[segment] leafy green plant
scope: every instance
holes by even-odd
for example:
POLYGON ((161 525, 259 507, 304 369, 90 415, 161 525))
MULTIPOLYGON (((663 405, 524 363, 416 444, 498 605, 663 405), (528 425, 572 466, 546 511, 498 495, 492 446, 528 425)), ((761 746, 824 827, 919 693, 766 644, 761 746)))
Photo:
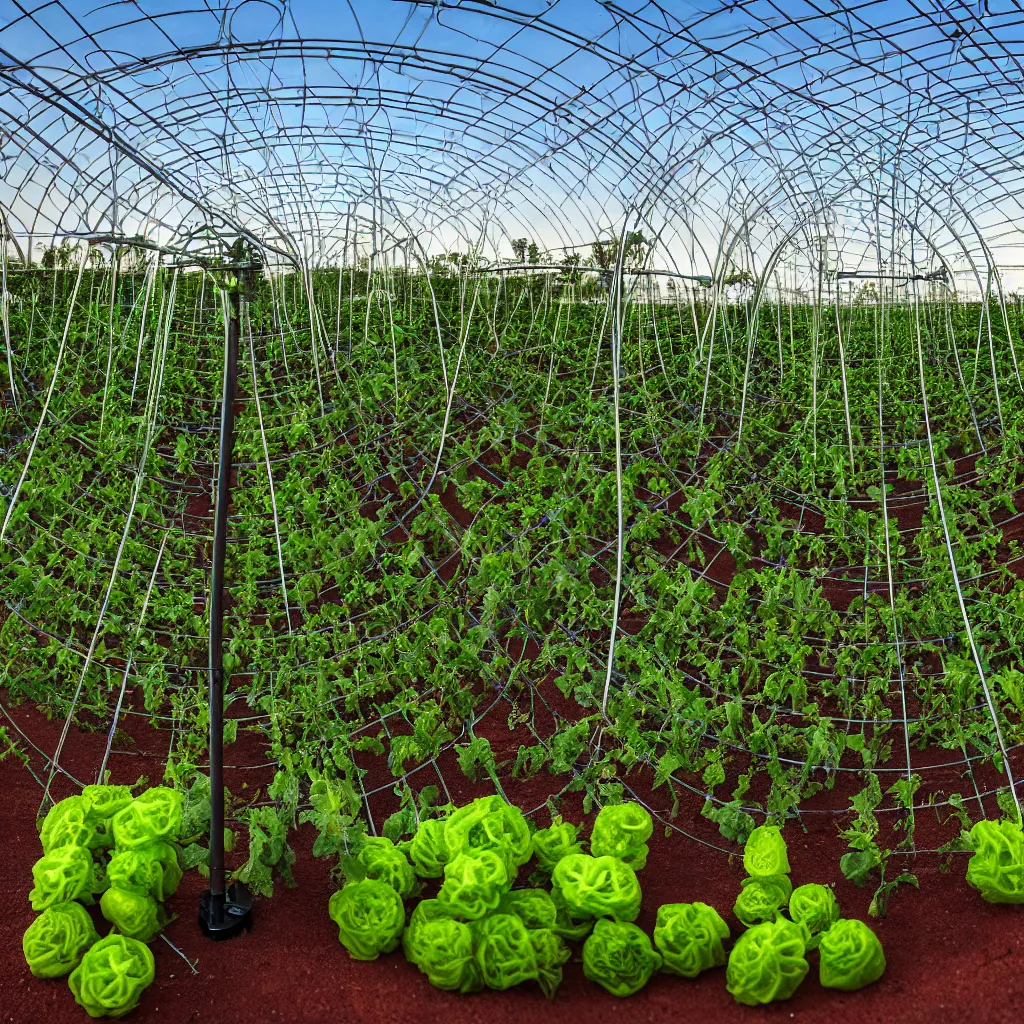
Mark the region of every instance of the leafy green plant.
POLYGON ((57 802, 42 823, 40 840, 51 848, 33 867, 34 887, 29 895, 34 909, 44 911, 29 927, 23 938, 23 949, 31 970, 40 977, 56 977, 72 971, 69 983, 77 999, 92 1016, 122 1016, 134 1007, 143 988, 153 980, 153 957, 144 944, 158 936, 167 919, 161 902, 174 892, 182 876, 176 841, 181 820, 181 795, 160 786, 133 799, 129 787, 98 785, 85 787, 83 794, 57 802), (93 903, 99 893, 101 914, 119 930, 101 941, 81 903, 93 903))
POLYGON ((541 869, 550 874, 562 858, 574 854, 583 853, 583 848, 578 839, 579 827, 556 816, 550 827, 534 832, 532 839, 534 853, 541 869))
POLYGON ((362 842, 358 857, 367 878, 383 881, 395 889, 401 897, 405 898, 411 894, 415 885, 415 878, 411 866, 403 853, 397 849, 392 841, 384 837, 366 837, 362 842))
MULTIPOLYGON (((351 856, 360 843, 366 827, 359 821, 360 800, 348 777, 332 778, 314 768, 308 772, 310 778, 309 795, 310 808, 299 813, 299 823, 312 823, 318 834, 312 851, 315 857, 333 856, 339 858, 351 856)), ((287 854, 282 848, 281 857, 287 862, 287 854)), ((348 769, 349 765, 345 763, 343 768, 348 769)), ((275 826, 271 826, 272 831, 277 831, 275 826)))
POLYGON ((610 917, 618 921, 632 922, 638 916, 641 900, 641 891, 635 872, 625 862, 610 856, 596 858, 583 854, 571 854, 557 861, 552 877, 554 898, 576 918, 599 917, 610 917))
POLYGON ((424 819, 419 825, 408 847, 408 854, 417 875, 423 878, 437 878, 443 875, 445 865, 449 858, 448 846, 445 837, 445 821, 438 819, 424 819))
POLYGON ((748 875, 754 878, 787 875, 790 869, 786 845, 778 826, 766 825, 754 829, 747 837, 743 849, 743 866, 748 875))
POLYGON ((838 919, 822 934, 819 947, 820 961, 820 982, 823 987, 851 991, 859 989, 878 980, 885 971, 886 963, 881 944, 874 932, 861 921, 853 919, 838 919))
POLYGON ((630 801, 619 804, 607 805, 600 810, 595 820, 590 842, 592 855, 596 857, 609 856, 618 857, 635 870, 640 870, 645 866, 648 853, 646 842, 653 832, 653 821, 648 811, 635 802, 630 801))
POLYGON ((115 845, 122 850, 136 849, 153 843, 176 838, 181 827, 183 800, 181 792, 164 787, 153 787, 146 790, 116 813, 112 819, 112 829, 115 845))
POLYGON ((587 978, 599 984, 612 994, 621 997, 633 995, 645 986, 651 977, 662 965, 662 956, 653 949, 650 938, 634 924, 602 918, 595 923, 594 930, 583 944, 583 970, 587 978))
POLYGON ((445 821, 445 843, 449 858, 453 860, 462 855, 475 855, 486 852, 496 853, 505 862, 507 870, 511 871, 526 862, 532 854, 531 834, 521 811, 498 796, 490 796, 477 799, 453 812, 445 821))
POLYGON ((555 929, 557 922, 558 910, 551 896, 546 890, 537 888, 513 889, 501 896, 498 907, 498 913, 515 914, 528 929, 555 929))
MULTIPOLYGON (((585 850, 635 859, 601 820, 623 804, 630 774, 650 773, 673 817, 693 798, 729 843, 746 844, 743 904, 787 872, 769 831, 855 769, 863 776, 844 835, 843 875, 874 893, 869 912, 883 915, 896 889, 917 879, 894 865, 913 850, 920 789, 937 810, 970 806, 963 793, 935 794, 913 770, 923 747, 949 750, 969 768, 1002 764, 996 726, 1010 748, 1024 742, 1019 662, 1024 585, 1006 566, 1020 548, 1004 518, 1017 514, 1023 432, 1015 360, 995 330, 990 374, 969 371, 980 323, 1002 324, 1000 304, 948 298, 737 303, 701 288, 650 304, 625 290, 613 362, 598 275, 480 281, 469 303, 462 271, 479 261, 453 253, 440 276, 368 265, 272 275, 250 297, 252 391, 237 415, 239 459, 227 566, 232 615, 227 739, 263 744, 277 777, 267 792, 228 799, 228 823, 249 832, 248 858, 235 874, 264 895, 291 872, 290 831, 310 824, 336 878, 366 879, 364 781, 391 770, 402 803, 381 828, 423 879, 439 879, 458 853, 493 851, 513 878, 534 853, 537 885, 585 850), (589 849, 567 822, 534 832, 498 795, 457 819, 449 850, 445 809, 413 783, 450 767, 500 790, 506 771, 550 790, 552 815, 566 793, 581 796, 586 816, 599 807, 589 849), (922 393, 929 397, 932 444, 920 436, 922 393), (878 766, 908 762, 887 790, 878 766), (315 360, 333 338, 331 371, 315 360), (917 365, 918 328, 928 358, 917 365), (996 706, 990 714, 978 665, 996 706)), ((7 494, 24 466, 31 471, 11 511, 0 562, 7 604, 0 626, 10 696, 89 724, 112 717, 122 672, 173 741, 165 779, 185 793, 182 865, 205 869, 206 705, 193 668, 206 660, 206 484, 218 457, 205 398, 220 382, 224 324, 199 276, 155 267, 150 305, 108 309, 95 297, 142 286, 142 275, 89 265, 75 295, 63 270, 23 268, 8 277, 10 348, 20 380, 34 382, 22 409, 0 411, 7 494), (145 348, 154 337, 167 342, 160 410, 141 404, 157 382, 145 348), (69 348, 42 419, 38 383, 52 378, 66 323, 69 348), (111 467, 141 469, 136 517, 124 534, 134 475, 111 467), (152 411, 159 440, 144 452, 138 429, 152 411), (82 665, 104 607, 97 647, 82 665), (121 351, 117 337, 147 339, 121 351)), ((111 820, 136 805, 124 787, 91 788, 50 810, 43 852, 78 846, 102 867, 114 835, 111 820)), ((113 865, 155 844, 141 832, 107 867, 116 889, 169 893, 174 859, 161 853, 164 876, 113 865)), ((976 848, 968 873, 991 898, 1012 898, 1015 874, 976 848)), ((593 928, 553 885, 557 933, 578 942, 593 928)), ((367 846, 406 890, 409 877, 381 842, 367 846)), ((522 898, 523 913, 547 920, 544 901, 522 898)), ((80 898, 93 900, 105 883, 95 875, 80 898)), ((811 924, 791 895, 788 914, 811 924)), ((132 740, 115 722, 114 747, 132 740)))
POLYGON ((970 845, 973 851, 968 864, 966 878, 968 883, 979 891, 984 900, 994 903, 1024 903, 1024 834, 1019 823, 1005 819, 998 821, 983 820, 974 824, 969 833, 970 845))
POLYGON ((497 909, 502 893, 510 887, 513 880, 509 875, 507 861, 499 854, 490 849, 480 849, 473 852, 460 853, 447 862, 444 869, 444 880, 436 898, 443 904, 449 907, 456 916, 468 921, 477 920, 497 909))
POLYGON ((65 845, 42 857, 33 865, 32 872, 34 885, 29 895, 33 910, 41 911, 56 904, 77 900, 84 902, 93 902, 94 894, 102 890, 104 883, 98 878, 92 858, 87 848, 71 845, 65 845))
POLYGON ((398 946, 405 924, 405 914, 401 898, 393 887, 384 882, 366 879, 349 882, 329 899, 329 913, 339 930, 339 940, 353 959, 366 960, 376 959, 382 953, 390 952, 398 946))
POLYGON ((474 936, 470 926, 450 916, 450 909, 436 900, 422 900, 414 908, 402 938, 403 948, 407 960, 415 965, 423 972, 434 987, 448 991, 472 992, 481 988, 483 983, 474 953, 474 936))
POLYGON ((528 981, 537 980, 548 997, 552 998, 562 978, 561 966, 570 954, 558 937, 543 929, 529 930, 518 915, 499 912, 488 916, 472 927, 476 944, 476 958, 482 980, 486 986, 498 990, 503 990, 528 981))
POLYGON ((762 922, 775 920, 788 905, 793 886, 787 874, 749 877, 743 880, 741 891, 733 907, 733 911, 738 920, 747 928, 762 922))
POLYGON ((39 978, 55 978, 69 973, 80 961, 85 951, 100 938, 87 911, 80 904, 72 902, 60 902, 47 907, 32 923, 24 934, 22 942, 24 955, 32 974, 39 978))
POLYGON ((291 869, 296 857, 287 840, 289 822, 276 807, 265 806, 250 810, 248 814, 249 836, 248 858, 244 864, 234 872, 234 876, 242 881, 254 891, 266 896, 272 896, 275 875, 281 876, 286 885, 295 885, 291 869))
POLYGON ((663 969, 667 972, 689 978, 696 978, 701 972, 727 963, 722 941, 729 937, 729 927, 714 908, 699 902, 685 904, 666 904, 659 907, 653 936, 656 947, 663 959, 663 969))
POLYGON ((829 887, 814 883, 806 883, 795 888, 790 895, 788 902, 789 915, 793 921, 806 927, 811 939, 807 944, 808 950, 817 948, 821 937, 839 918, 840 914, 838 903, 833 891, 829 887))
POLYGON ((799 926, 782 918, 752 926, 740 936, 729 955, 726 974, 727 989, 736 1001, 748 1005, 758 1005, 791 998, 810 968, 804 954, 806 932, 799 926))
POLYGON ((44 853, 49 854, 65 846, 86 847, 97 845, 96 828, 94 823, 89 820, 89 803, 81 796, 72 796, 62 800, 52 806, 43 821, 40 831, 40 838, 44 853))
POLYGON ((83 788, 81 796, 86 808, 86 820, 95 825, 108 822, 121 810, 130 804, 133 798, 130 786, 102 784, 100 785, 87 785, 83 788))
POLYGON ((145 944, 126 935, 112 934, 92 945, 69 977, 69 985, 76 1001, 93 1017, 124 1017, 136 1007, 144 991, 155 978, 155 963, 153 955, 145 944))
POLYGON ((163 926, 157 901, 149 895, 112 887, 104 892, 100 900, 100 907, 104 917, 114 925, 123 934, 145 943, 150 941, 158 935, 163 926))
POLYGON ((162 903, 168 900, 176 890, 182 876, 178 850, 173 844, 166 842, 158 842, 132 849, 114 851, 106 869, 111 886, 122 890, 151 896, 162 903))

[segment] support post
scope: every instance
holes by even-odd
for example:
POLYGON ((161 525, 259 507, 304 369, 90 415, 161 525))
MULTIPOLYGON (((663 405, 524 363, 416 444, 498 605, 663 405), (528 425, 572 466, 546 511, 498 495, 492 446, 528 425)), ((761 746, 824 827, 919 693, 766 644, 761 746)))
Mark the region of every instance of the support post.
POLYGON ((252 896, 239 881, 225 886, 224 837, 223 732, 224 688, 223 650, 223 614, 224 574, 230 494, 230 479, 233 457, 233 403, 237 379, 241 296, 233 289, 228 292, 228 322, 226 336, 219 444, 218 473, 212 559, 209 640, 209 682, 210 874, 210 887, 200 898, 199 922, 204 934, 213 939, 230 938, 251 927, 252 896))

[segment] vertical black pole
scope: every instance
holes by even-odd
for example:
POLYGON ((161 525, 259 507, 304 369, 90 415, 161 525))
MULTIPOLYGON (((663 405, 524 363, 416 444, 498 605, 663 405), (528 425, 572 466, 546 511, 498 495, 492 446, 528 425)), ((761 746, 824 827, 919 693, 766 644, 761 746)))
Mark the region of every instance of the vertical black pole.
POLYGON ((233 457, 233 404, 236 386, 240 322, 240 297, 229 291, 227 331, 221 409, 217 492, 215 508, 211 582, 209 641, 209 719, 210 839, 209 850, 210 888, 200 898, 200 925, 207 935, 215 939, 231 937, 250 925, 251 895, 237 881, 226 889, 224 854, 223 721, 224 691, 223 650, 223 612, 224 570, 230 497, 230 479, 233 457))
POLYGON ((223 598, 225 558, 234 434, 233 429, 233 404, 237 375, 238 341, 238 299, 230 295, 221 410, 217 487, 212 558, 209 640, 209 707, 210 729, 209 744, 211 804, 210 837, 210 891, 214 897, 223 896, 225 889, 224 846, 223 839, 224 815, 223 786, 223 598))

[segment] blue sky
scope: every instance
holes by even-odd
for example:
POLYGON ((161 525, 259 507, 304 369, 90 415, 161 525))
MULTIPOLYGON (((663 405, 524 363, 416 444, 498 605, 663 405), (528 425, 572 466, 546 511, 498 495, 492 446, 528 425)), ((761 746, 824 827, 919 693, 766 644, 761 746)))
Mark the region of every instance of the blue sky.
POLYGON ((412 223, 432 245, 466 245, 482 231, 496 239, 528 232, 548 246, 617 230, 626 211, 639 204, 656 231, 675 218, 671 234, 700 233, 703 246, 712 248, 724 220, 753 216, 755 248, 806 220, 808 209, 832 207, 833 227, 853 233, 848 250, 867 244, 860 207, 887 180, 902 182, 897 220, 916 218, 943 248, 956 249, 958 232, 982 230, 1012 249, 1024 145, 1024 17, 1009 0, 943 5, 927 0, 870 0, 851 11, 825 0, 671 3, 669 17, 647 0, 508 0, 500 10, 480 0, 424 5, 395 0, 234 1, 216 8, 201 2, 77 3, 43 6, 28 16, 0 0, 0 49, 29 70, 8 71, 0 108, 18 129, 0 143, 5 172, 0 201, 26 221, 25 202, 62 230, 93 229, 112 216, 139 230, 196 216, 195 199, 270 234, 291 232, 322 248, 352 211, 387 222, 396 233, 412 223), (141 167, 24 90, 18 83, 70 90, 87 115, 141 157, 141 167))

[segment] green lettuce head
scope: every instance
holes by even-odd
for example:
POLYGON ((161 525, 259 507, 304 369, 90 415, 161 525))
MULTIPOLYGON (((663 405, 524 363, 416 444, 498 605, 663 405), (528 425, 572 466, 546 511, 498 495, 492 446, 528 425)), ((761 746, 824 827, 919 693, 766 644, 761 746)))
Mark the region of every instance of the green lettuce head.
POLYGON ((583 967, 585 976, 603 987, 614 996, 624 997, 634 994, 645 986, 654 972, 662 966, 662 958, 653 948, 649 937, 639 928, 632 924, 602 919, 596 922, 593 932, 586 940, 583 947, 583 967))
POLYGON ((566 941, 581 942, 592 930, 594 923, 594 918, 589 916, 583 917, 576 917, 565 904, 559 889, 555 888, 551 890, 551 899, 556 908, 556 921, 552 930, 566 941))
POLYGON ((43 911, 30 925, 23 936, 23 950, 26 961, 33 975, 39 978, 53 978, 65 975, 77 965, 85 952, 99 937, 89 913, 79 904, 72 902, 55 903, 43 911))
POLYGON ((366 837, 357 857, 365 870, 367 878, 382 881, 390 885, 403 897, 410 896, 415 884, 415 878, 412 868, 404 855, 391 840, 384 837, 366 837))
POLYGON ((182 877, 177 847, 167 842, 156 842, 136 849, 115 851, 106 869, 111 886, 143 895, 149 895, 161 902, 166 901, 175 891, 182 877))
POLYGON ((726 958, 722 943, 729 935, 729 928, 715 909, 701 902, 686 904, 667 904, 659 907, 654 934, 654 941, 664 961, 663 969, 667 972, 694 979, 704 970, 725 964, 726 958))
POLYGON ((339 928, 339 940, 353 959, 374 960, 381 953, 389 953, 397 947, 405 924, 404 906, 398 893, 387 883, 370 879, 350 882, 331 896, 329 903, 329 915, 339 928))
POLYGON ((560 938, 548 929, 528 929, 518 915, 498 912, 487 917, 472 926, 476 948, 476 961, 483 982, 492 989, 504 990, 527 981, 537 980, 548 999, 553 996, 562 978, 562 965, 570 954, 560 938))
POLYGON ((464 853, 458 855, 445 866, 444 881, 437 897, 440 902, 450 907, 454 915, 468 921, 477 920, 498 908, 502 894, 508 890, 511 884, 505 859, 498 852, 484 849, 474 854, 464 853))
POLYGON ((885 970, 886 963, 881 943, 873 931, 860 920, 841 919, 834 922, 828 930, 821 935, 819 946, 820 963, 819 972, 820 982, 823 987, 851 991, 864 987, 878 980, 885 970))
POLYGON ((727 990, 740 1003, 753 1006, 791 998, 810 968, 804 956, 806 932, 801 926, 785 919, 780 918, 750 928, 739 937, 729 956, 726 973, 727 990))
MULTIPOLYGON (((416 903, 402 937, 403 948, 414 940, 417 928, 424 924, 436 920, 456 920, 450 907, 442 903, 436 899, 423 899, 416 903)), ((410 962, 416 962, 413 958, 406 949, 406 955, 410 962)))
POLYGON ((778 826, 765 825, 754 829, 750 834, 744 846, 743 865, 747 874, 752 877, 775 876, 789 873, 790 869, 786 845, 778 826))
POLYGON ((574 918, 611 917, 619 921, 633 921, 638 916, 642 897, 640 887, 635 872, 624 861, 608 856, 597 858, 582 854, 574 854, 563 858, 558 862, 552 876, 553 896, 574 918))
POLYGON ((570 957, 571 952, 562 939, 554 930, 545 928, 529 929, 530 942, 533 946, 537 965, 537 980, 543 992, 549 999, 553 997, 562 980, 563 975, 562 966, 570 957))
POLYGON ((513 890, 502 895, 497 909, 499 913, 517 915, 528 930, 555 928, 557 917, 557 909, 550 895, 546 890, 534 888, 513 890))
POLYGON ((157 936, 162 928, 159 904, 150 896, 112 887, 106 890, 101 897, 100 906, 103 916, 122 933, 146 944, 157 936))
POLYGON ((969 884, 980 891, 982 898, 989 902, 1015 904, 1024 903, 1024 835, 1019 824, 1005 819, 998 822, 985 820, 975 823, 970 832, 970 839, 974 852, 968 863, 966 878, 969 884))
POLYGON ((477 799, 453 812, 445 822, 445 842, 450 860, 461 854, 475 854, 485 851, 496 853, 505 861, 509 876, 514 878, 515 870, 532 856, 532 843, 529 827, 521 811, 498 796, 494 795, 477 799))
POLYGON ((787 904, 792 890, 792 884, 787 875, 748 877, 741 882, 741 892, 735 903, 733 910, 736 917, 746 927, 750 927, 761 922, 774 920, 787 904))
POLYGON ((116 785, 88 785, 83 788, 82 796, 87 808, 86 818, 90 823, 97 825, 108 820, 132 801, 131 787, 116 785))
POLYGON ((447 907, 435 900, 422 900, 414 909, 402 938, 403 949, 407 960, 416 965, 435 987, 448 991, 470 992, 479 990, 482 984, 474 953, 474 939, 470 926, 452 917, 447 907))
POLYGON ((96 826, 88 821, 88 805, 82 796, 72 796, 58 802, 52 806, 43 821, 40 833, 40 838, 44 853, 49 854, 67 846, 86 848, 96 844, 96 826))
POLYGON ((154 787, 145 791, 116 813, 112 820, 112 829, 116 847, 120 850, 138 848, 162 841, 172 841, 177 838, 182 819, 183 797, 181 793, 166 787, 154 787))
POLYGON ((839 918, 840 913, 836 897, 831 889, 820 884, 808 883, 795 888, 790 895, 788 907, 791 919, 806 926, 811 938, 807 949, 817 948, 821 934, 827 931, 839 918))
POLYGON ((448 860, 448 852, 445 840, 445 821, 438 819, 427 819, 421 821, 409 847, 409 857, 417 875, 423 878, 437 878, 443 876, 444 866, 448 860))
POLYGON ((603 807, 596 817, 590 841, 592 856, 613 856, 622 860, 636 871, 644 868, 649 850, 646 843, 653 831, 653 821, 648 811, 636 802, 627 802, 603 807))
POLYGON ((536 831, 533 836, 533 848, 538 864, 542 870, 550 874, 559 860, 571 854, 583 853, 583 848, 578 839, 579 827, 569 822, 563 821, 560 816, 555 819, 550 827, 536 831))
POLYGON ((76 1000, 91 1017, 124 1017, 136 1007, 143 992, 154 981, 155 967, 153 954, 145 944, 127 936, 115 933, 99 940, 84 955, 81 962, 69 976, 69 985, 76 1000))
POLYGON ((34 886, 29 895, 33 910, 41 911, 55 904, 81 899, 91 901, 93 892, 98 890, 96 871, 90 852, 81 846, 61 846, 53 852, 45 855, 34 864, 32 870, 34 886))
POLYGON ((413 963, 417 962, 412 950, 419 929, 428 923, 439 920, 457 920, 450 907, 442 903, 436 899, 423 899, 417 902, 410 915, 402 936, 402 944, 407 960, 413 963))
POLYGON ((500 991, 537 978, 538 974, 535 950, 530 938, 530 933, 519 917, 513 914, 495 913, 478 922, 473 929, 476 945, 476 959, 484 984, 488 987, 500 991))

